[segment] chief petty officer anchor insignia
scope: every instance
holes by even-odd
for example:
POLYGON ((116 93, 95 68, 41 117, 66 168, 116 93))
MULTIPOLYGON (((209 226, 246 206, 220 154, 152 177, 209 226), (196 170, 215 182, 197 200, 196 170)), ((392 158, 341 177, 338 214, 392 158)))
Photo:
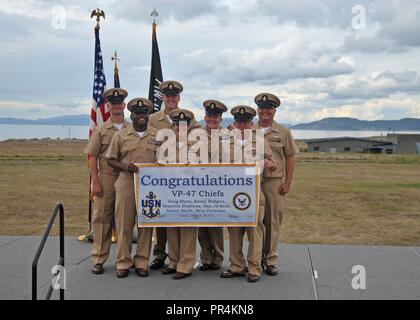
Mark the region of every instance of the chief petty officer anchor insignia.
POLYGON ((145 199, 142 200, 142 214, 147 217, 150 218, 154 218, 160 215, 160 212, 161 200, 158 200, 156 194, 152 193, 154 192, 149 192, 145 199), (148 208, 148 211, 145 210, 145 208, 148 208))

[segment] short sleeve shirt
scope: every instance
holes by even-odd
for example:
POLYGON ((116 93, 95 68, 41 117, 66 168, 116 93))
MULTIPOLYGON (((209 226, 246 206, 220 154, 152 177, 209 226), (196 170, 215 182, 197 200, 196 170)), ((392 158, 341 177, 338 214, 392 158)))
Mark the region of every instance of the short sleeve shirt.
MULTIPOLYGON (((264 177, 283 177, 285 174, 285 156, 294 155, 298 153, 297 147, 290 130, 274 121, 272 127, 265 131, 264 135, 265 139, 269 145, 274 154, 274 158, 277 163, 277 169, 273 171, 269 170, 264 170, 264 177)), ((258 123, 255 128, 259 128, 258 123)))
MULTIPOLYGON (((101 125, 96 127, 91 136, 85 149, 85 153, 86 153, 98 159, 99 171, 102 174, 114 175, 118 175, 118 171, 114 170, 113 168, 109 167, 106 160, 105 155, 111 143, 113 136, 119 131, 110 119, 101 125)), ((125 128, 128 124, 125 120, 123 126, 125 128)))

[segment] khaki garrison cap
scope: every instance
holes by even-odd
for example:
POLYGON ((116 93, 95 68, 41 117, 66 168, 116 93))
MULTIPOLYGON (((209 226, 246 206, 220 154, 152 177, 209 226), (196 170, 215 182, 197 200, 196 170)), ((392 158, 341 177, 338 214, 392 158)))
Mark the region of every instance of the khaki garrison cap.
POLYGON ((190 111, 185 109, 175 109, 177 110, 172 110, 169 114, 170 119, 174 122, 173 123, 177 124, 181 121, 186 121, 189 125, 194 118, 194 114, 190 111))
POLYGON ((153 111, 153 106, 152 102, 148 99, 144 98, 133 98, 128 102, 127 109, 131 112, 137 111, 140 112, 145 112, 143 113, 149 112, 149 113, 153 111))
POLYGON ((235 106, 231 111, 231 113, 234 117, 235 121, 244 122, 251 120, 256 116, 256 111, 252 108, 248 106, 244 105, 238 105, 240 106, 235 106))
POLYGON ((180 94, 183 90, 183 86, 178 82, 173 80, 169 80, 161 83, 159 87, 161 92, 165 95, 176 95, 180 94))
POLYGON ((256 103, 259 108, 277 108, 281 104, 280 100, 276 95, 269 93, 260 93, 254 98, 254 102, 256 103))
POLYGON ((206 112, 206 114, 211 115, 221 115, 222 113, 227 111, 227 109, 226 105, 219 101, 215 100, 205 100, 203 103, 203 107, 205 108, 206 112))
POLYGON ((123 102, 125 98, 126 98, 128 94, 127 91, 121 88, 110 88, 103 93, 103 97, 108 100, 111 104, 117 104, 123 102))

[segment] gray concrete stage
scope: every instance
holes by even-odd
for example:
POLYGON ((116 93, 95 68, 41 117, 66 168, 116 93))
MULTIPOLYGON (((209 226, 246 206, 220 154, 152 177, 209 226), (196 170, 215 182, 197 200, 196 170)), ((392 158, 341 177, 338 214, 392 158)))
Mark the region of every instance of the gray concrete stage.
MULTIPOLYGON (((91 274, 89 256, 91 244, 81 242, 67 236, 65 249, 67 282, 66 299, 247 299, 406 299, 420 299, 420 247, 351 246, 337 245, 280 245, 279 250, 280 259, 278 276, 271 277, 264 274, 259 282, 254 284, 247 283, 246 278, 221 279, 219 275, 220 271, 205 271, 194 270, 192 277, 182 280, 173 280, 170 275, 163 275, 158 271, 151 271, 149 278, 139 278, 132 270, 128 278, 116 279, 114 265, 115 245, 112 246, 111 259, 105 264, 105 273, 99 276, 91 274), (357 275, 351 273, 354 265, 363 265, 366 271, 366 290, 356 290, 352 288, 352 279, 357 275)), ((4 237, 0 238, 0 299, 30 299, 31 291, 31 263, 41 237, 4 237)), ((43 298, 50 283, 50 269, 58 260, 58 237, 52 237, 47 243, 39 264, 38 288, 39 298, 43 298)), ((225 252, 224 271, 227 267, 229 252, 225 252)), ((58 295, 55 291, 52 299, 57 299, 58 295)))

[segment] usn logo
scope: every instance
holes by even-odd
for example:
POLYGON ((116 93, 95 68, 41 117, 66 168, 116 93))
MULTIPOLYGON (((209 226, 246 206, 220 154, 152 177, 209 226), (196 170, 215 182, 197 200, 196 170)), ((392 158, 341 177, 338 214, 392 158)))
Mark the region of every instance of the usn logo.
POLYGON ((142 199, 142 214, 147 217, 150 218, 154 218, 159 216, 160 214, 161 200, 158 200, 156 194, 152 193, 154 192, 149 192, 149 193, 145 198, 147 199, 142 199))
POLYGON ((249 208, 251 204, 251 198, 247 193, 241 192, 242 193, 237 193, 233 198, 233 204, 237 210, 245 210, 249 208))

